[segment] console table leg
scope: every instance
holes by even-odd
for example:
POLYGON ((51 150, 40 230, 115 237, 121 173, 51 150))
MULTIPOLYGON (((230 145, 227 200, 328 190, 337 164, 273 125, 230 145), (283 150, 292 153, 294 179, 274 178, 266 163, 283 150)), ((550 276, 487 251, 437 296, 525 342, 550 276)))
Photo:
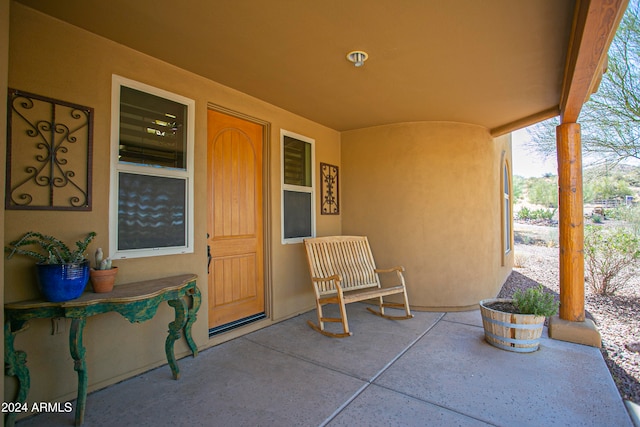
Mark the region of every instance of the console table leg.
MULTIPOLYGON (((15 334, 20 331, 24 325, 19 326, 17 331, 12 331, 11 322, 5 322, 5 327, 4 331, 5 339, 5 375, 10 376, 15 376, 18 382, 18 386, 17 397, 15 402, 21 404, 25 404, 30 387, 30 376, 29 371, 26 365, 26 353, 22 351, 15 351, 14 344, 15 334)), ((6 414, 5 422, 5 426, 14 426, 17 412, 10 412, 6 414)))
POLYGON ((70 349, 71 355, 74 360, 74 369, 78 374, 78 389, 75 418, 75 425, 79 426, 83 424, 85 407, 86 403, 88 379, 87 374, 85 356, 85 349, 83 345, 83 330, 86 324, 86 318, 73 318, 71 323, 70 334, 70 349))
POLYGON ((197 319, 197 313, 200 307, 201 303, 201 294, 198 287, 194 285, 194 287, 187 292, 192 298, 192 308, 188 312, 188 318, 184 330, 185 338, 189 347, 191 350, 194 357, 198 356, 198 350, 197 346, 193 340, 191 331, 193 325, 197 319))
POLYGON ((179 368, 176 361, 174 351, 174 344, 181 336, 181 332, 180 332, 185 325, 187 320, 187 304, 183 297, 175 300, 169 300, 167 303, 175 309, 175 320, 169 324, 169 333, 165 345, 165 349, 168 362, 171 368, 174 379, 179 379, 179 368))

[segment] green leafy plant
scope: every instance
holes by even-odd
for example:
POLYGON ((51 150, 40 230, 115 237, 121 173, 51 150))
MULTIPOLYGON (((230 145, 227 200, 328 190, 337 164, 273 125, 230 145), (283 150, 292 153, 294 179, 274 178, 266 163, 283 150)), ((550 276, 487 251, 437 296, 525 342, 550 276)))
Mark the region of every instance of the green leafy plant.
POLYGON ((555 299, 553 294, 545 292, 543 286, 541 284, 536 288, 529 288, 524 291, 518 290, 513 294, 514 305, 521 314, 532 314, 538 316, 543 316, 547 317, 555 315, 558 311, 559 304, 555 299))
POLYGON ((76 263, 86 260, 85 253, 88 246, 96 235, 96 232, 90 232, 83 240, 77 241, 75 250, 71 250, 65 243, 55 237, 42 234, 42 233, 30 231, 19 239, 11 242, 3 249, 10 254, 6 258, 10 258, 17 254, 30 257, 43 264, 57 264, 76 263), (30 246, 32 249, 25 249, 30 246))
POLYGON ((584 251, 587 277, 593 292, 602 295, 612 295, 623 287, 631 273, 630 267, 640 258, 640 240, 634 233, 623 228, 604 229, 596 226, 585 226, 584 251))

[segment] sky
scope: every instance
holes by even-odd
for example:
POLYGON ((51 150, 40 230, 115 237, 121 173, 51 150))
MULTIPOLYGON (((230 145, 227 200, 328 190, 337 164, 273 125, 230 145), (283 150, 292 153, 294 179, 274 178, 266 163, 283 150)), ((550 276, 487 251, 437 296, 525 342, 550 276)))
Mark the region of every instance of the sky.
POLYGON ((512 172, 514 176, 517 175, 524 177, 541 177, 545 174, 550 173, 557 176, 557 159, 553 156, 547 159, 543 158, 536 153, 529 150, 524 144, 530 140, 526 129, 516 131, 512 133, 512 172))

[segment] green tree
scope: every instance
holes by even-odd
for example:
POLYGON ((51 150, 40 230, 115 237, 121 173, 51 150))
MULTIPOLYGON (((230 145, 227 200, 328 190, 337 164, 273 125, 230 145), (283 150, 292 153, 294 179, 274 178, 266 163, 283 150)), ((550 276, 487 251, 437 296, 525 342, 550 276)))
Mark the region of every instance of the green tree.
POLYGON ((627 183, 623 180, 605 176, 588 182, 584 185, 589 188, 588 193, 592 198, 588 200, 585 196, 585 201, 602 200, 607 200, 619 198, 623 198, 628 195, 633 195, 627 183))
POLYGON ((512 183, 512 188, 514 202, 522 198, 523 194, 526 184, 525 178, 521 176, 513 176, 512 183))
MULTIPOLYGON (((617 162, 632 158, 640 159, 640 0, 631 0, 609 50, 608 70, 603 76, 599 89, 584 106, 580 118, 583 150, 586 158, 592 157, 617 162)), ((556 155, 555 129, 559 122, 558 118, 553 118, 528 129, 531 140, 531 148, 546 156, 556 155)))
POLYGON ((551 176, 552 177, 532 178, 527 179, 527 189, 528 199, 530 203, 542 205, 552 208, 558 208, 558 188, 557 177, 551 176))
POLYGON ((635 169, 629 166, 604 164, 604 165, 587 168, 584 173, 583 181, 584 185, 584 202, 592 202, 596 200, 609 199, 622 199, 626 196, 634 195, 629 185, 633 185, 635 180, 635 169))

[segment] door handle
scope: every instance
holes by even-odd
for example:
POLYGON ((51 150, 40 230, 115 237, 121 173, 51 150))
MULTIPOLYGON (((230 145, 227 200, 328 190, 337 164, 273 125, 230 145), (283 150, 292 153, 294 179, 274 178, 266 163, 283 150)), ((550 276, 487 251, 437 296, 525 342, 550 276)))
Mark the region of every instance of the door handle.
MULTIPOLYGON (((208 263, 207 267, 208 271, 208 274, 210 274, 210 267, 212 259, 211 251, 211 247, 208 243, 207 245, 207 251, 208 263)), ((210 236, 208 232, 207 234, 207 238, 208 240, 210 236)))

